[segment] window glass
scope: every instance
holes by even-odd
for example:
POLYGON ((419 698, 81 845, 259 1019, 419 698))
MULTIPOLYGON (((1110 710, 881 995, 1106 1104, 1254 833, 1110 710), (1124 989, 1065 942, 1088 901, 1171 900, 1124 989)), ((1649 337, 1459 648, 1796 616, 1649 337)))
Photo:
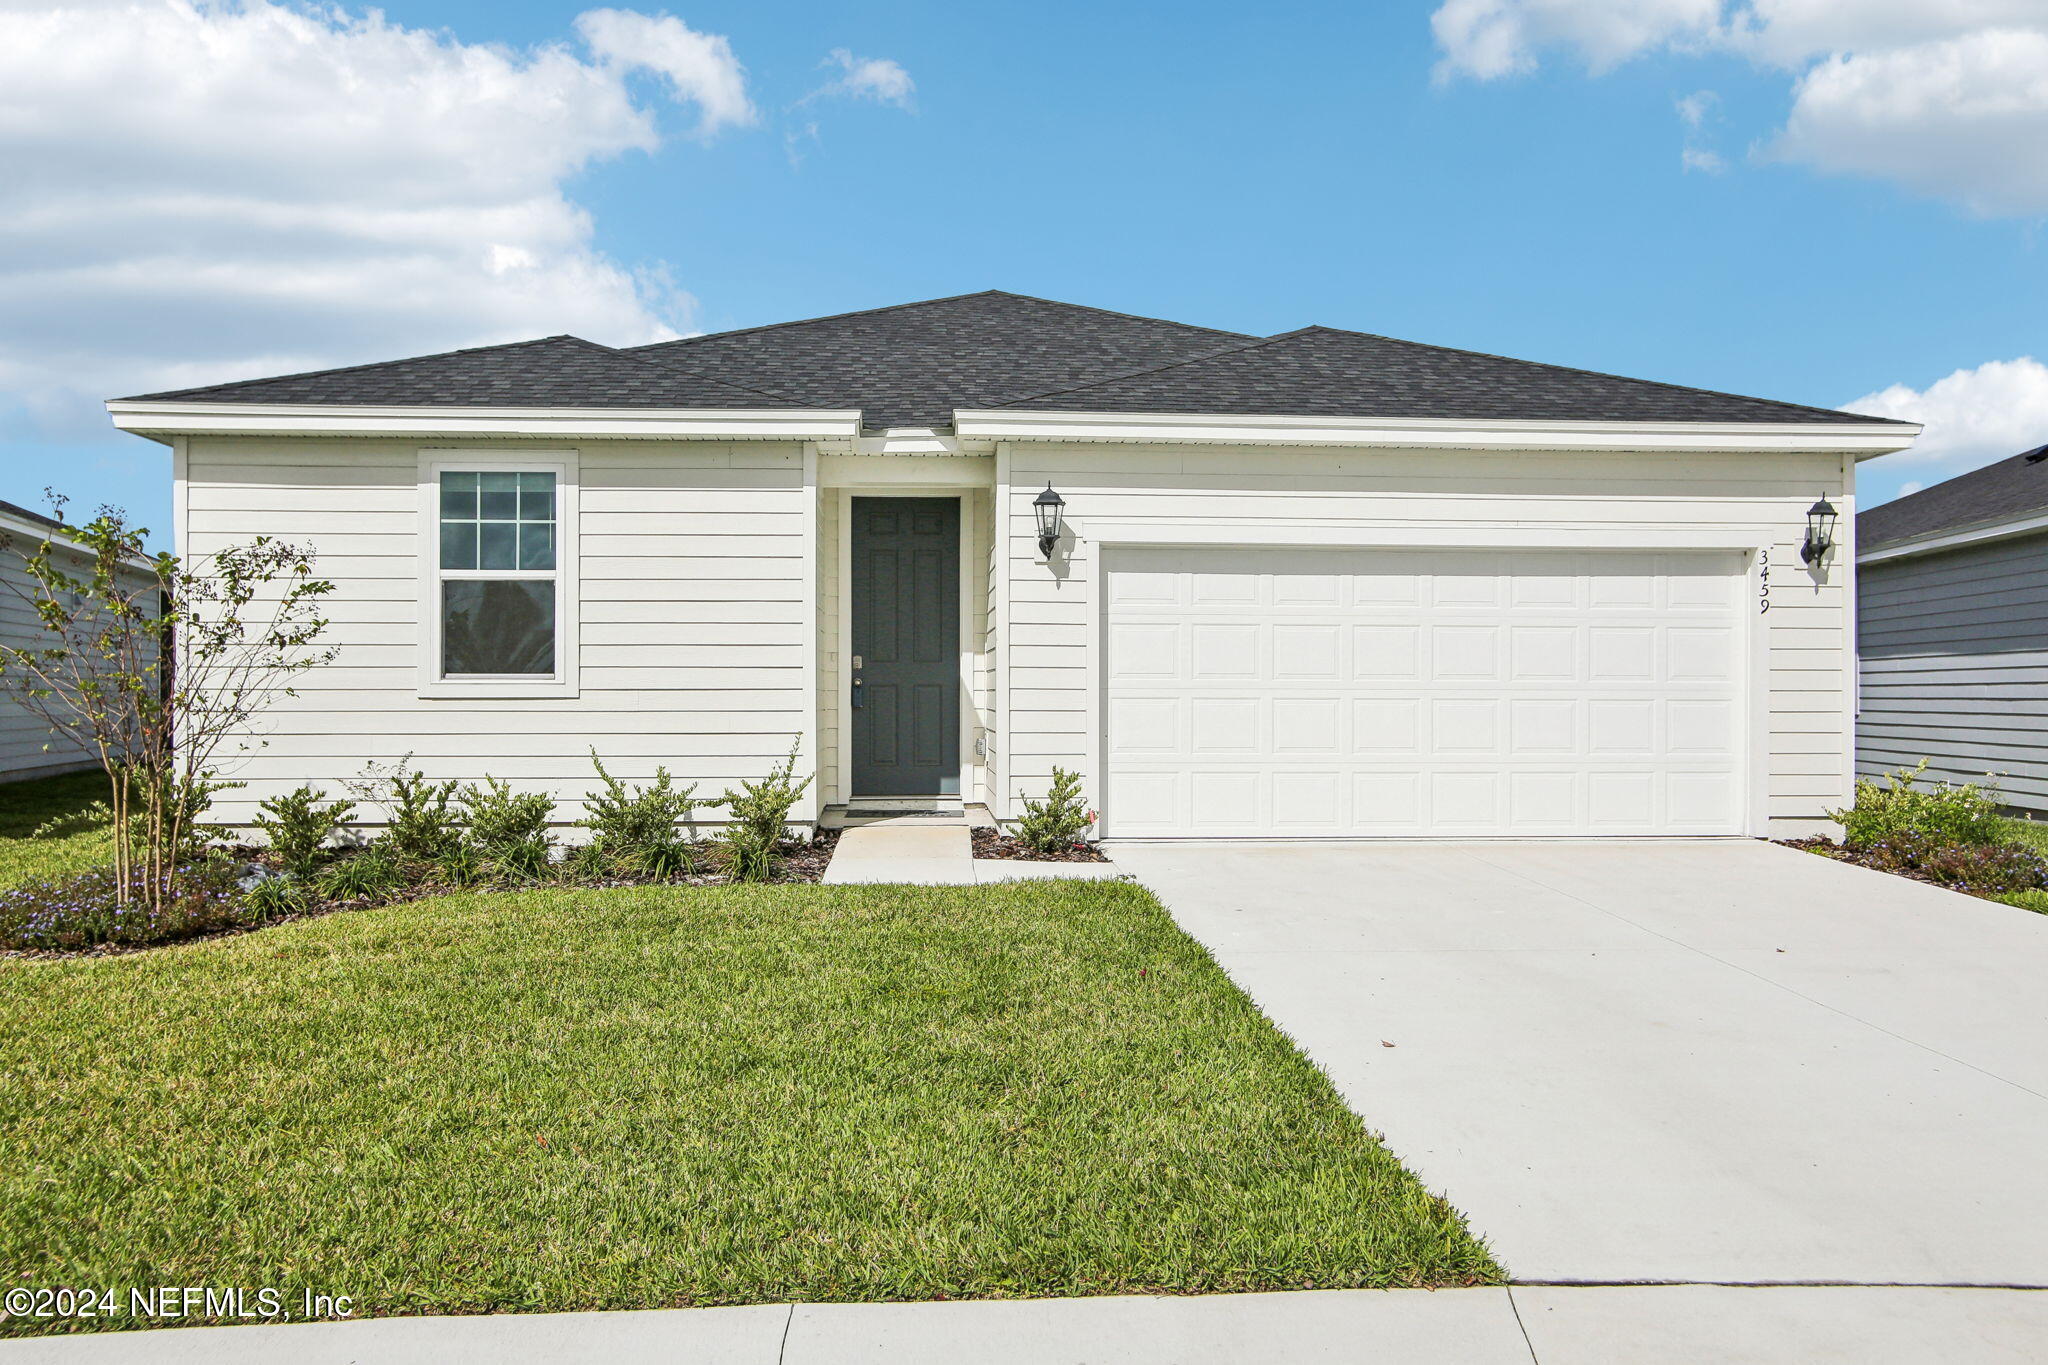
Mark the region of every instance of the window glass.
POLYGON ((555 670, 555 589, 550 580, 464 580, 443 582, 443 670, 446 675, 552 675, 555 670))
POLYGON ((546 472, 446 473, 441 476, 440 507, 441 532, 440 567, 450 571, 551 571, 555 569, 555 475, 546 472))

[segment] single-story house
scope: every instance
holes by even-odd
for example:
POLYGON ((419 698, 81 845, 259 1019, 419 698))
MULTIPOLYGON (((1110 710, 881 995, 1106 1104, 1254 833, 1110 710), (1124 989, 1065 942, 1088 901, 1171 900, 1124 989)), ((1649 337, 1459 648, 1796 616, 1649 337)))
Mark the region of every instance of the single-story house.
MULTIPOLYGON (((25 560, 47 542, 53 546, 59 566, 75 577, 90 577, 91 563, 85 552, 72 552, 76 543, 62 521, 0 499, 0 644, 20 649, 45 649, 59 643, 39 618, 34 604, 38 587, 25 568, 25 560)), ((18 678, 0 678, 0 783, 99 767, 98 757, 60 732, 53 732, 46 720, 24 704, 14 689, 18 678)), ((148 564, 137 562, 127 566, 125 584, 130 591, 148 591, 156 578, 148 564)))
POLYGON ((591 748, 618 774, 645 777, 659 764, 710 791, 765 770, 793 744, 818 780, 799 813, 870 801, 981 802, 1005 819, 1061 765, 1080 772, 1104 837, 1264 837, 1798 834, 1848 797, 1852 758, 1851 564, 1843 550, 1800 561, 1816 500, 1853 512, 1856 461, 1908 446, 1916 425, 1318 327, 1260 337, 993 291, 616 350, 569 336, 112 401, 115 424, 172 447, 179 545, 191 554, 265 531, 316 547, 341 656, 271 714, 223 818, 302 780, 333 787, 376 761, 554 791, 569 816, 592 786, 591 748))
POLYGON ((1872 776, 1928 761, 1928 776, 1958 782, 1981 782, 1993 773, 2007 805, 2048 813, 2048 446, 2042 446, 1874 508, 1858 516, 1858 647, 1861 685, 1857 733, 1857 771, 1872 776))

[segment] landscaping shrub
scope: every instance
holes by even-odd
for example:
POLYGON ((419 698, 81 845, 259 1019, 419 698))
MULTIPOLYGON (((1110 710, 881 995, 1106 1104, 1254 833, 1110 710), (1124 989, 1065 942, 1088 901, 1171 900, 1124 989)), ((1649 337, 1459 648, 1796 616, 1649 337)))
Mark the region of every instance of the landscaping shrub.
POLYGON ((451 808, 459 785, 454 781, 430 782, 422 772, 406 771, 402 766, 387 779, 388 793, 384 800, 389 823, 384 838, 393 854, 401 858, 431 862, 441 858, 461 843, 459 820, 451 808))
POLYGON ((218 858, 185 867, 160 897, 149 897, 133 886, 124 901, 113 868, 104 867, 66 876, 34 879, 0 890, 0 948, 23 950, 78 950, 107 944, 133 946, 164 942, 258 922, 236 882, 234 866, 218 858))
POLYGON ((458 888, 473 886, 485 880, 488 870, 475 849, 464 843, 456 843, 432 863, 435 875, 447 885, 458 888))
POLYGON ((1996 844, 2006 837, 2006 822, 1997 811, 1996 788, 1988 785, 1938 783, 1927 786, 1917 785, 1928 763, 1923 759, 1918 766, 1889 773, 1882 784, 1866 779, 1855 783, 1853 807, 1827 813, 1844 827, 1844 844, 1854 849, 1904 837, 1975 846, 1996 844))
POLYGON ((2010 843, 1969 844, 1922 834, 1901 833, 1856 847, 1863 865, 1898 873, 1915 873, 1953 889, 1983 896, 1999 896, 2048 888, 2048 860, 2030 848, 2010 843))
POLYGON ((319 866, 328 841, 337 835, 354 812, 354 802, 343 800, 322 804, 318 789, 304 784, 289 793, 263 801, 252 823, 265 835, 268 845, 287 872, 309 877, 319 866))
POLYGON ((554 798, 543 793, 515 793, 508 783, 487 775, 483 786, 464 786, 460 795, 466 827, 463 840, 490 873, 522 880, 536 880, 550 872, 553 839, 547 825, 555 805, 554 798))
POLYGON ((586 803, 586 817, 578 825, 591 831, 592 839, 577 855, 579 864, 593 873, 634 875, 666 880, 694 869, 695 861, 690 841, 678 828, 703 803, 694 799, 695 784, 677 789, 666 767, 657 767, 654 782, 635 791, 611 776, 593 748, 590 756, 606 790, 586 803))
POLYGON ((260 880, 243 894, 242 903, 250 921, 258 924, 289 917, 303 912, 311 907, 315 899, 312 886, 299 875, 287 872, 260 880))
POLYGON ((761 781, 742 782, 737 790, 728 789, 717 804, 725 804, 732 820, 720 833, 726 875, 734 882, 763 882, 771 879, 780 864, 777 851, 786 835, 789 813, 813 780, 809 775, 800 782, 793 780, 798 747, 794 742, 788 756, 761 781))
POLYGON ((1014 834, 1019 841, 1040 852, 1055 852, 1081 843, 1086 830, 1094 823, 1094 813, 1085 808, 1081 799, 1081 783, 1079 775, 1055 766, 1051 789, 1043 801, 1021 798, 1025 814, 1015 823, 1014 834))
POLYGON ((361 852, 342 858, 326 867, 319 875, 317 885, 321 895, 332 900, 381 900, 394 894, 406 885, 407 879, 404 870, 393 855, 379 843, 361 852))

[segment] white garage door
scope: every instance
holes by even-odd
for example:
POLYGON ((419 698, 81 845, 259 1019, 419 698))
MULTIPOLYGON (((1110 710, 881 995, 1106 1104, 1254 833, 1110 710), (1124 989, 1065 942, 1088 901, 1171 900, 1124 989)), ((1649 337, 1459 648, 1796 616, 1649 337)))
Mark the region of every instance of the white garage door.
POLYGON ((1733 553, 1215 549, 1112 550, 1107 566, 1105 835, 1307 837, 1740 833, 1743 821, 1742 563, 1733 553))

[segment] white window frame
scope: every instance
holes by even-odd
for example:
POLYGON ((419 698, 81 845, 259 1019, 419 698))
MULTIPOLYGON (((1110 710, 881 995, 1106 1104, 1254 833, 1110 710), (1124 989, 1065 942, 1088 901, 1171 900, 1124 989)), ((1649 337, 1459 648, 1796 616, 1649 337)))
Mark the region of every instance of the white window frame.
POLYGON ((579 696, 579 457, 575 450, 519 451, 500 449, 429 448, 420 450, 418 481, 419 515, 418 548, 419 654, 417 692, 422 699, 482 699, 573 698, 579 696), (440 566, 440 483, 443 472, 503 473, 546 472, 556 477, 556 568, 552 571, 443 570, 440 566), (447 676, 442 675, 443 639, 442 582, 447 579, 551 579, 555 582, 556 671, 553 675, 447 676))

